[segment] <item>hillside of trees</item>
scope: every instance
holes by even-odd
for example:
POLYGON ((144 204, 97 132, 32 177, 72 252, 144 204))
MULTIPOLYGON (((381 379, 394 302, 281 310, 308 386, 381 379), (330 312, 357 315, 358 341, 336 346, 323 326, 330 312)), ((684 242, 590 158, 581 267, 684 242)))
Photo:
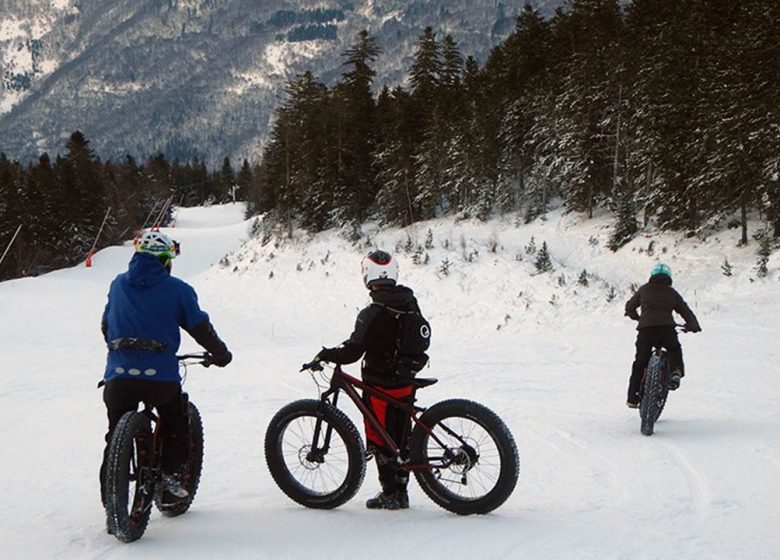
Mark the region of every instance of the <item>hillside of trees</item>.
POLYGON ((98 249, 130 239, 144 226, 151 227, 159 215, 163 226, 171 213, 162 211, 168 199, 174 205, 190 206, 243 198, 251 178, 250 164, 245 161, 236 173, 228 157, 220 170, 210 171, 198 160, 186 163, 168 161, 161 153, 140 164, 130 155, 121 163, 103 162, 94 153, 84 135, 77 130, 69 137, 65 154, 52 159, 48 154, 41 155, 37 161, 24 166, 0 153, 0 256, 4 252, 20 225, 18 234, 0 267, 0 280, 43 273, 53 269, 74 265, 84 260, 93 246, 105 218, 105 224, 96 245, 98 249))
POLYGON ((570 210, 591 216, 597 207, 610 208, 616 219, 610 247, 615 251, 646 225, 701 235, 720 227, 742 227, 743 244, 749 242, 747 216, 759 215, 766 227, 750 234, 777 237, 780 231, 780 4, 775 0, 635 0, 621 7, 617 0, 574 0, 548 20, 526 6, 511 37, 494 49, 483 67, 461 53, 449 34, 441 38, 429 27, 420 38, 406 85, 372 92, 373 64, 381 54, 374 39, 364 30, 344 56, 344 72, 339 82, 329 87, 308 72, 288 82, 286 103, 279 109, 254 186, 248 193, 250 213, 269 213, 283 232, 298 226, 316 230, 373 219, 400 226, 446 214, 480 218, 513 211, 528 221, 540 215, 554 196, 570 210))
POLYGON ((444 215, 482 219, 509 211, 528 222, 544 213, 552 199, 562 200, 568 210, 591 216, 596 208, 608 208, 615 217, 610 247, 616 251, 643 227, 681 231, 688 235, 705 235, 722 227, 741 227, 743 245, 757 237, 765 253, 775 245, 780 233, 780 8, 778 0, 635 0, 623 5, 617 0, 575 0, 548 20, 527 6, 517 21, 515 30, 480 66, 473 57, 464 57, 452 37, 427 28, 420 38, 405 84, 375 92, 373 64, 382 53, 366 30, 344 54, 344 73, 330 86, 308 72, 288 81, 286 102, 278 109, 262 161, 234 170, 228 157, 220 170, 208 170, 201 161, 169 161, 160 153, 141 164, 129 155, 122 162, 101 161, 80 131, 70 136, 64 155, 44 155, 25 166, 0 153, 0 252, 8 245, 19 225, 23 227, 0 268, 0 280, 74 264, 86 258, 108 210, 108 219, 96 248, 131 238, 169 197, 178 206, 247 199, 249 215, 263 214, 284 235, 299 227, 317 231, 332 227, 356 227, 369 218, 387 224, 406 225, 444 215), (748 232, 748 217, 759 218, 762 228, 748 232))

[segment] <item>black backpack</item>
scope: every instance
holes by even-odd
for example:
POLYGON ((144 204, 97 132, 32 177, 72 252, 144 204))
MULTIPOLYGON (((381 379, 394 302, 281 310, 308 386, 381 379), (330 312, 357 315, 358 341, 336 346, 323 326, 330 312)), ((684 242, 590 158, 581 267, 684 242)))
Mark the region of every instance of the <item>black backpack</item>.
POLYGON ((394 362, 396 372, 399 376, 412 378, 428 363, 429 358, 426 352, 430 346, 431 330, 430 324, 418 310, 403 311, 380 303, 375 303, 387 309, 398 322, 398 326, 394 362))

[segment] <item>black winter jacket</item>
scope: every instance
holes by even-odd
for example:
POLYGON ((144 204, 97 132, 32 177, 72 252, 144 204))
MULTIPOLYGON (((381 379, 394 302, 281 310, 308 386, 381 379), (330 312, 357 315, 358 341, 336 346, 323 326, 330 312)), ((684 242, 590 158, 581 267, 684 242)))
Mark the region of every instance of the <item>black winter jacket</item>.
POLYGON ((404 311, 421 311, 411 288, 399 285, 389 288, 377 288, 370 292, 373 303, 364 308, 358 315, 353 332, 349 338, 338 347, 322 350, 318 356, 320 360, 342 364, 354 363, 363 356, 361 368, 362 378, 366 383, 383 387, 396 387, 409 384, 396 377, 394 357, 397 339, 398 322, 384 306, 404 311))
POLYGON ((672 281, 670 277, 664 274, 658 274, 651 277, 648 282, 640 287, 634 295, 625 305, 625 315, 639 322, 637 329, 654 326, 673 326, 675 322, 672 313, 674 311, 681 315, 688 329, 693 332, 701 331, 697 318, 679 293, 672 286, 672 281), (641 316, 636 312, 641 307, 641 316))

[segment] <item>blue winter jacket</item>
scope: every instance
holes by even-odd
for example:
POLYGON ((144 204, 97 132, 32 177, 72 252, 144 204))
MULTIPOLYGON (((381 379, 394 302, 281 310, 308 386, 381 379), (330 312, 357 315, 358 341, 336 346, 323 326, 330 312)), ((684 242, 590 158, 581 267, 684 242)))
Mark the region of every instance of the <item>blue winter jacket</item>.
POLYGON ((130 261, 128 271, 117 276, 111 284, 102 321, 105 340, 109 345, 104 381, 120 378, 143 379, 154 381, 180 381, 178 361, 175 356, 180 346, 180 327, 190 331, 205 321, 209 320, 208 314, 200 309, 194 289, 185 282, 172 276, 154 255, 136 252, 130 261), (111 341, 137 339, 159 343, 162 351, 140 349, 112 349, 111 341))

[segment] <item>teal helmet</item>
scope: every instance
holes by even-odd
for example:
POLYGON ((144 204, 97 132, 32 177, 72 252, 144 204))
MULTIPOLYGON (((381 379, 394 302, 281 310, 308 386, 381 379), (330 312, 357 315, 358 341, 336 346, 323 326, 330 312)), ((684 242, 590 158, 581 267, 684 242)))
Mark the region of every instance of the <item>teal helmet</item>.
POLYGON ((653 266, 650 276, 651 277, 662 274, 668 276, 671 280, 672 276, 671 268, 666 264, 662 263, 658 263, 653 266))

